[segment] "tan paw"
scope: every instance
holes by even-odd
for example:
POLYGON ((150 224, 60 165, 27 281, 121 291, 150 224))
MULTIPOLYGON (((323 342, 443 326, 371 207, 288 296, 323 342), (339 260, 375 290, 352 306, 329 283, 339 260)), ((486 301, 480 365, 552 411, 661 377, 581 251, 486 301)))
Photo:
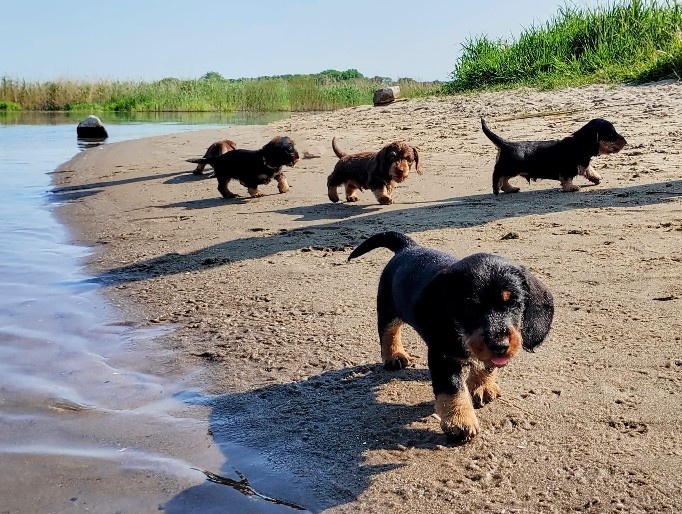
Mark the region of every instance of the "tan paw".
POLYGON ((356 196, 348 196, 347 198, 346 196, 346 201, 349 202, 356 202, 360 199, 356 196))
POLYGON ((288 185, 282 185, 278 186, 279 193, 286 193, 290 189, 288 185))
POLYGON ((387 196, 382 196, 384 197, 379 197, 378 200, 381 205, 388 205, 393 204, 393 200, 392 198, 387 196))
POLYGON ((390 356, 385 359, 383 364, 385 369, 390 370, 398 370, 403 369, 409 366, 412 360, 410 356, 403 352, 399 352, 390 356))
POLYGON ((451 411, 449 416, 444 418, 442 416, 440 426, 447 438, 453 442, 459 443, 466 442, 474 438, 480 431, 480 425, 473 409, 458 409, 451 411))
POLYGON ((478 408, 492 401, 501 396, 501 388, 494 382, 488 381, 471 390, 471 394, 473 405, 478 408))

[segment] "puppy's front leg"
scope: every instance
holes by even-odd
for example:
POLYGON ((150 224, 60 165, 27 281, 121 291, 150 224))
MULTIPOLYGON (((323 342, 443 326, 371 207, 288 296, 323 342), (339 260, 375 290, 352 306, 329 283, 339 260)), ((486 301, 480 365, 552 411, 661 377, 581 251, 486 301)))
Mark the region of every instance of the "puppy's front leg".
POLYGON ((393 199, 390 197, 391 193, 385 184, 379 188, 371 189, 380 204, 384 205, 388 205, 393 203, 393 199))
POLYGON ((259 191, 257 187, 255 188, 247 188, 248 192, 250 195, 250 196, 254 198, 263 197, 264 195, 263 193, 259 191))
POLYGON ((286 178, 283 173, 280 173, 274 176, 276 180, 278 185, 278 189, 280 193, 285 193, 289 190, 289 186, 286 178))
POLYGON ((497 368, 485 368, 472 366, 467 379, 467 384, 475 407, 480 407, 498 398, 501 394, 501 389, 496 382, 497 376, 497 368))
POLYGON ((573 178, 572 177, 567 179, 563 178, 560 180, 560 184, 564 192, 575 192, 580 190, 580 187, 572 182, 573 178))
POLYGON ((602 178, 593 168, 590 164, 585 168, 579 166, 579 171, 581 175, 582 175, 591 182, 595 184, 595 185, 599 184, 602 178))
POLYGON ((436 354, 429 347, 428 358, 429 368, 431 373, 433 389, 436 400, 435 404, 436 412, 439 416, 441 428, 448 438, 456 443, 465 442, 476 436, 480 429, 469 392, 463 374, 463 367, 460 361, 450 357, 436 354))

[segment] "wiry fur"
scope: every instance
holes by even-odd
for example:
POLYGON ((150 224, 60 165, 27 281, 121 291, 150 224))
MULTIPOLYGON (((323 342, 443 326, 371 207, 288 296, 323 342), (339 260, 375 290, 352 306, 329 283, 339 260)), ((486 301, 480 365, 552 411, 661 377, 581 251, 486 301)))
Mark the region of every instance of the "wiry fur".
POLYGON ((389 248, 396 254, 385 267, 380 277, 377 299, 378 329, 384 368, 395 370, 405 368, 412 360, 403 347, 400 337, 401 325, 406 323, 413 327, 428 346, 428 365, 442 429, 449 438, 458 442, 468 441, 480 431, 474 409, 500 396, 500 389, 496 382, 497 370, 518 354, 521 348, 531 352, 545 339, 551 326, 554 310, 552 295, 544 285, 525 268, 496 255, 478 253, 459 260, 445 253, 422 247, 405 235, 397 232, 384 232, 372 236, 359 245, 349 256, 351 260, 379 247, 389 248))
POLYGON ((239 195, 228 190, 228 182, 233 179, 238 181, 247 188, 251 197, 260 197, 264 195, 258 190, 258 186, 269 183, 273 178, 278 182, 278 189, 280 193, 288 192, 289 186, 282 170, 283 166, 294 166, 299 159, 299 155, 294 146, 293 140, 286 136, 277 136, 258 150, 235 149, 221 155, 187 160, 191 162, 201 164, 210 164, 214 169, 218 184, 218 190, 224 198, 233 198, 239 195))
POLYGON ((413 163, 418 174, 422 174, 422 169, 419 163, 418 149, 402 141, 395 141, 385 146, 378 152, 365 152, 353 154, 348 154, 340 150, 336 145, 334 137, 332 141, 332 147, 339 160, 327 180, 328 193, 329 199, 333 202, 339 202, 337 189, 341 184, 345 186, 346 199, 349 203, 358 201, 357 190, 371 189, 379 203, 384 205, 393 203, 392 193, 395 185, 407 179, 413 163))
POLYGON ((548 179, 559 180, 563 191, 568 192, 577 191, 581 188, 572 182, 577 175, 581 175, 597 185, 602 177, 591 168, 590 161, 594 156, 619 152, 627 143, 610 122, 601 118, 594 119, 569 136, 560 140, 528 141, 509 141, 492 132, 482 117, 481 122, 483 133, 498 147, 498 154, 492 177, 494 195, 498 195, 500 190, 506 193, 517 193, 520 189, 509 184, 509 179, 521 174, 526 180, 548 179))
MULTIPOLYGON (((226 139, 215 142, 209 146, 205 153, 203 157, 208 158, 215 157, 221 155, 237 148, 237 146, 235 142, 228 139, 226 139)), ((193 172, 194 175, 202 175, 206 164, 199 163, 196 168, 193 172)))

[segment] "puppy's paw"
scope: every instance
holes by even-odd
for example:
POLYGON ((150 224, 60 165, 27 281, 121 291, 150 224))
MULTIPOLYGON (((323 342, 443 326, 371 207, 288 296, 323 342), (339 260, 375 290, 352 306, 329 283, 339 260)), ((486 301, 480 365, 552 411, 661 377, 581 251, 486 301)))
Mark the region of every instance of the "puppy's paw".
POLYGON ((492 381, 488 381, 471 390, 471 395, 474 407, 479 408, 501 396, 501 389, 498 384, 492 381))
POLYGON ((440 423, 441 428, 449 440, 456 443, 463 443, 469 441, 478 434, 480 430, 480 426, 474 410, 472 406, 466 390, 455 395, 441 394, 436 397, 436 411, 441 420, 440 423))
POLYGON ((565 192, 576 192, 580 190, 580 188, 578 185, 574 184, 571 182, 561 182, 562 191, 565 192))
POLYGON ((280 193, 284 193, 288 192, 290 188, 289 187, 288 185, 280 185, 279 184, 278 189, 280 193))
POLYGON ((221 193, 224 199, 231 199, 239 197, 239 195, 228 191, 229 192, 223 192, 221 193))
POLYGON ((385 359, 383 364, 385 369, 390 370, 398 370, 403 369, 409 366, 412 360, 409 355, 403 352, 399 352, 390 356, 385 359))
POLYGON ((193 172, 192 171, 193 175, 203 175, 203 170, 196 170, 196 168, 193 172))
POLYGON ((250 192, 250 196, 253 198, 259 198, 265 196, 264 193, 260 192, 261 191, 257 191, 255 192, 250 192))
POLYGON ((379 197, 378 200, 381 205, 388 205, 393 204, 393 200, 391 197, 385 196, 381 196, 383 197, 379 197))
POLYGON ((356 196, 348 196, 347 198, 346 196, 346 201, 349 202, 356 202, 360 199, 356 196))
POLYGON ((592 176, 587 176, 587 179, 591 182, 596 185, 598 185, 602 179, 603 178, 599 175, 595 173, 594 172, 592 176))
POLYGON ((516 193, 520 192, 520 187, 510 186, 509 187, 503 188, 504 193, 510 194, 512 193, 516 193))

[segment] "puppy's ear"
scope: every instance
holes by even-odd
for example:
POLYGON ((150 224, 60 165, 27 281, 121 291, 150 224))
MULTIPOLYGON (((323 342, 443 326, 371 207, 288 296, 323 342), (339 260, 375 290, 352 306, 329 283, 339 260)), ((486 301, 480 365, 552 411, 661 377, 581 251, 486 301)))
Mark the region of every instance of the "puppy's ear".
POLYGON ((549 290, 537 278, 524 268, 522 267, 524 275, 524 285, 527 295, 522 328, 523 348, 527 351, 533 351, 534 348, 541 344, 549 332, 553 318, 554 310, 553 297, 549 290))
POLYGON ((417 147, 412 146, 412 148, 415 160, 416 170, 419 175, 423 175, 423 170, 419 162, 419 156, 417 147))

